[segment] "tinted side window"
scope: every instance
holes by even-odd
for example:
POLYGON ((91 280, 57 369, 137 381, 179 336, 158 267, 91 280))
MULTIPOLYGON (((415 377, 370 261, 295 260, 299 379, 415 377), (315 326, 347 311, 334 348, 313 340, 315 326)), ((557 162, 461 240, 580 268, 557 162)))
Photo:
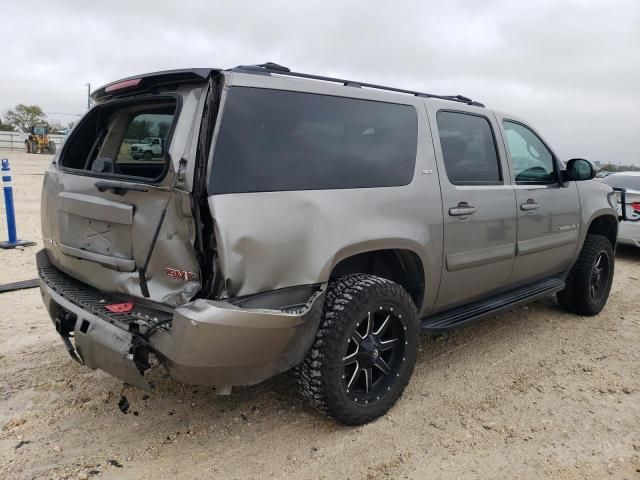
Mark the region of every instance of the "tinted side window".
POLYGON ((449 179, 453 184, 491 184, 502 183, 502 177, 492 129, 488 120, 482 116, 458 112, 440 111, 437 115, 437 120, 440 142, 442 149, 446 172, 449 179))
POLYGON ((503 126, 515 176, 516 183, 536 183, 547 184, 556 182, 556 178, 554 172, 554 162, 553 155, 536 134, 526 127, 518 123, 507 121, 503 121, 503 126))
POLYGON ((213 194, 270 191, 328 189, 398 186, 410 183, 414 173, 417 144, 417 114, 415 108, 411 106, 313 94, 243 87, 232 87, 227 98, 213 160, 208 191, 213 194))

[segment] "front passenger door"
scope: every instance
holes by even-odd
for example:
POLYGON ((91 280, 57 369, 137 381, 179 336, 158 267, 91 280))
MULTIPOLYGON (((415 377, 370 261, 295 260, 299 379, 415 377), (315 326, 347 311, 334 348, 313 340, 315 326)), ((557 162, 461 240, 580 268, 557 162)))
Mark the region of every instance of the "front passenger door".
POLYGON ((579 234, 580 211, 579 196, 575 182, 568 182, 563 186, 559 184, 558 163, 553 153, 533 130, 521 122, 509 119, 500 118, 515 183, 518 218, 517 245, 514 269, 509 284, 527 283, 565 272, 574 256, 579 234))

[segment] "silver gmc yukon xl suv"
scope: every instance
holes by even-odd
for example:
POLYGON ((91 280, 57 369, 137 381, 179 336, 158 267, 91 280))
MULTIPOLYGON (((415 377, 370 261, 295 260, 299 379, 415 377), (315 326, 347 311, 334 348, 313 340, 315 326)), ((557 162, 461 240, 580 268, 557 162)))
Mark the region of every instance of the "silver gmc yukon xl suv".
POLYGON ((317 409, 344 424, 362 424, 382 415, 399 399, 415 367, 419 334, 444 332, 506 309, 556 293, 560 307, 580 315, 597 315, 607 301, 614 273, 614 248, 618 225, 615 194, 609 185, 592 181, 592 164, 581 158, 562 163, 539 134, 520 118, 491 110, 463 96, 441 96, 295 72, 271 63, 257 66, 166 71, 120 80, 94 91, 95 106, 78 123, 46 172, 42 196, 42 226, 45 248, 36 255, 44 302, 71 357, 89 367, 102 369, 132 385, 149 388, 144 374, 152 354, 177 381, 214 386, 223 395, 237 385, 252 385, 292 368, 303 396, 317 409), (148 137, 162 138, 166 147, 160 157, 141 162, 131 157, 127 146, 148 137))

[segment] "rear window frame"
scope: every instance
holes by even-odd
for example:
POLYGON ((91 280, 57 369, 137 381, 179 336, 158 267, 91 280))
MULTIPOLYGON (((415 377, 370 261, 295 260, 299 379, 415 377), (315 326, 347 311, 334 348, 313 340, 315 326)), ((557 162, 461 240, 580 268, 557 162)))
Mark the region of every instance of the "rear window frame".
POLYGON ((370 189, 381 188, 399 188, 406 187, 412 184, 416 178, 416 169, 419 161, 421 144, 420 140, 421 130, 421 119, 419 106, 414 103, 373 98, 367 98, 316 91, 300 90, 293 88, 280 88, 272 86, 259 86, 251 84, 238 84, 230 87, 223 97, 223 102, 216 120, 216 127, 211 148, 209 153, 206 182, 207 186, 207 195, 211 196, 216 195, 252 194, 269 193, 326 191, 370 189), (229 100, 229 94, 234 89, 246 89, 293 93, 321 97, 370 102, 373 103, 409 107, 415 117, 415 152, 411 162, 411 174, 405 183, 394 185, 355 186, 311 188, 263 189, 221 192, 213 188, 212 181, 216 152, 221 136, 222 127, 229 100))
MULTIPOLYGON (((65 141, 57 159, 60 172, 95 178, 101 178, 136 182, 157 185, 162 183, 170 169, 172 162, 172 158, 169 152, 175 130, 181 113, 183 102, 182 96, 176 92, 165 92, 158 94, 145 94, 128 97, 112 99, 94 106, 80 121, 73 129, 69 136, 65 141), (113 173, 98 173, 91 170, 68 167, 63 165, 62 160, 70 145, 74 132, 87 122, 91 113, 95 115, 98 109, 121 104, 125 105, 130 104, 140 104, 167 101, 175 101, 175 109, 173 121, 166 138, 164 155, 165 163, 161 172, 157 177, 153 178, 113 173)), ((114 163, 118 158, 114 159, 114 163)))

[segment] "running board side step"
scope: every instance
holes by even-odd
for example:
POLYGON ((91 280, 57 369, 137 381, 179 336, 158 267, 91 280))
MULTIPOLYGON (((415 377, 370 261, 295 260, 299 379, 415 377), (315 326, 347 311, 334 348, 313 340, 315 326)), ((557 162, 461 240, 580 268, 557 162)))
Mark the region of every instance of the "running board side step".
POLYGON ((468 325, 486 316, 494 315, 503 311, 540 299, 558 292, 565 288, 565 281, 555 278, 542 281, 479 301, 421 319, 421 333, 441 333, 468 325))

